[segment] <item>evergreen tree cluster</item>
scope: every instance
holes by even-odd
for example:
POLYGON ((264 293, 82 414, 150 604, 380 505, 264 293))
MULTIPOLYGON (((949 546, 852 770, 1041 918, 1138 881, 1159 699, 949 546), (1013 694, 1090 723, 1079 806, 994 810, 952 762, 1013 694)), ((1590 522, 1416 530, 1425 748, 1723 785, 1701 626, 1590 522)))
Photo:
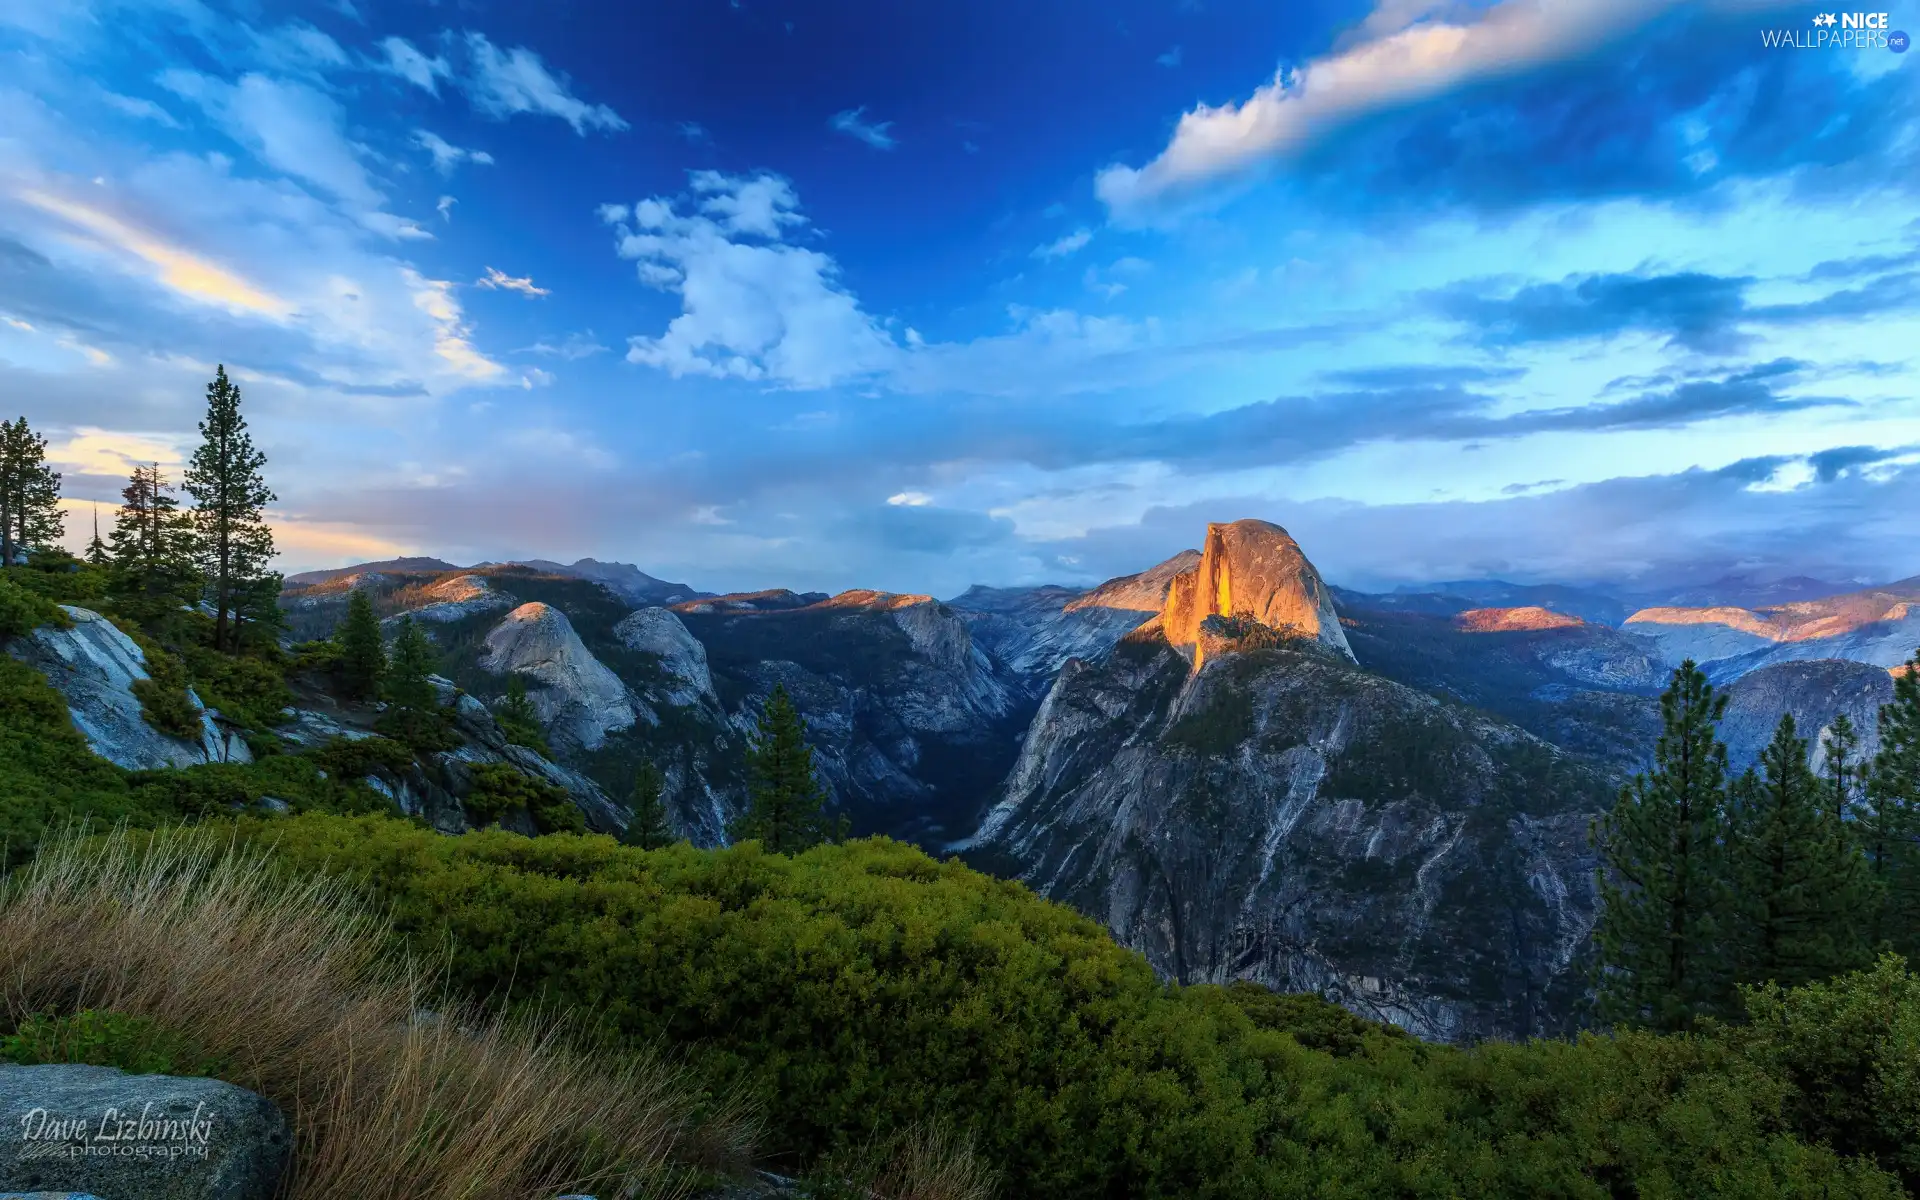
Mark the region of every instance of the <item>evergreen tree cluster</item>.
POLYGON ((1728 704, 1691 660, 1677 669, 1661 701, 1663 729, 1650 770, 1634 778, 1592 832, 1603 862, 1598 881, 1603 905, 1595 936, 1598 952, 1598 1003, 1604 1020, 1672 1031, 1692 1028, 1701 1018, 1738 1016, 1744 988, 1773 984, 1793 988, 1866 967, 1883 951, 1920 959, 1920 653, 1916 653, 1878 717, 1881 746, 1871 762, 1860 759, 1858 731, 1844 714, 1827 726, 1817 760, 1790 713, 1782 717, 1757 764, 1733 778, 1716 728, 1728 704))
POLYGON ((61 474, 50 469, 45 461, 46 439, 34 433, 23 416, 11 421, 0 421, 0 567, 21 562, 28 551, 51 548, 64 533, 64 516, 58 505, 61 474))
POLYGON ((849 821, 844 814, 836 820, 825 813, 827 795, 816 778, 811 748, 805 741, 805 723, 783 685, 776 685, 762 712, 755 737, 747 752, 751 783, 748 809, 729 831, 735 841, 757 840, 766 851, 792 855, 823 843, 842 841, 847 837, 849 821))

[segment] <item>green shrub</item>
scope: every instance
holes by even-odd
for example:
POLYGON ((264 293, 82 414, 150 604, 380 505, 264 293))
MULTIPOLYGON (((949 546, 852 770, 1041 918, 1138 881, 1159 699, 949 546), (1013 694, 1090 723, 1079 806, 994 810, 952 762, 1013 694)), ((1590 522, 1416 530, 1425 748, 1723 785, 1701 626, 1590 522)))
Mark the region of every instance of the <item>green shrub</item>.
POLYGON ((420 755, 456 749, 463 742, 447 714, 438 708, 401 707, 391 706, 376 718, 375 728, 387 737, 402 743, 420 755))
POLYGON ((4 865, 10 867, 30 857, 48 828, 66 820, 125 821, 138 826, 150 826, 169 814, 153 810, 129 791, 124 772, 94 754, 72 724, 65 700, 37 670, 0 654, 0 845, 4 845, 4 865))
POLYGON ((572 1004, 633 1045, 677 1044, 712 1088, 743 1086, 764 1107, 774 1148, 807 1160, 882 1141, 923 1123, 948 1121, 976 1138, 1015 1196, 1090 1197, 1797 1195, 1897 1197, 1898 1183, 1871 1164, 1789 1134, 1790 1087, 1724 1042, 1639 1035, 1463 1050, 1420 1043, 1305 1001, 1271 1000, 1235 988, 1166 986, 1094 923, 1025 889, 882 839, 827 846, 788 859, 745 846, 706 852, 684 844, 646 852, 600 837, 523 838, 490 831, 449 838, 392 821, 306 817, 238 825, 249 836, 270 836, 294 867, 352 867, 376 888, 417 950, 438 952, 454 986, 515 1005, 572 1004))
POLYGON ((155 730, 182 740, 199 742, 203 729, 202 714, 188 693, 188 674, 180 659, 143 634, 128 632, 143 651, 148 678, 134 681, 130 690, 140 701, 143 719, 155 730))
POLYGON ((471 766, 475 786, 462 802, 470 822, 478 827, 494 823, 510 812, 523 809, 531 816, 537 828, 544 833, 561 832, 586 833, 584 817, 566 791, 530 777, 512 766, 498 763, 484 763, 471 766))
POLYGON ((1793 989, 1769 985, 1744 991, 1743 1001, 1750 1025, 1725 1031, 1722 1036, 1791 1087, 1787 1107, 1795 1129, 1805 1137, 1826 1142, 1842 1152, 1869 1155, 1902 1176, 1909 1191, 1920 1195, 1920 979, 1895 955, 1885 955, 1872 970, 1849 973, 1826 982, 1793 989))
POLYGON ((312 753, 311 759, 331 775, 343 778, 362 778, 382 769, 395 773, 403 772, 414 765, 414 754, 407 746, 390 738, 378 736, 350 739, 336 736, 312 753))
POLYGON ((217 1076, 225 1064, 202 1052, 187 1039, 164 1029, 149 1019, 107 1011, 85 1010, 70 1015, 36 1014, 25 1019, 14 1032, 0 1039, 0 1060, 20 1065, 72 1063, 116 1068, 132 1074, 161 1074, 181 1076, 217 1076))
POLYGON ((286 722, 282 709, 292 705, 295 700, 285 681, 285 665, 277 648, 263 649, 244 655, 223 654, 203 645, 192 645, 182 651, 189 675, 200 698, 224 717, 250 730, 265 730, 286 722))
POLYGON ((72 622, 53 600, 35 590, 30 590, 16 581, 19 568, 13 568, 0 575, 0 637, 23 635, 40 626, 51 626, 62 629, 71 627, 72 622))

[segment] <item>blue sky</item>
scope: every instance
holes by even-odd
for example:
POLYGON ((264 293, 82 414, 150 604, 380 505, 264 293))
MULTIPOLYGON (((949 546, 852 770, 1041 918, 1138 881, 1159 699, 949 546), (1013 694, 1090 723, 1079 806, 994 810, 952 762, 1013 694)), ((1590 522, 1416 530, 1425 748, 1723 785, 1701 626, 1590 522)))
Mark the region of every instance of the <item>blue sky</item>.
POLYGON ((460 560, 596 555, 709 588, 862 586, 950 595, 973 583, 1096 582, 1197 543, 1205 522, 1257 515, 1289 526, 1330 579, 1363 587, 1472 576, 1657 584, 1739 570, 1866 580, 1920 574, 1920 62, 1882 46, 1765 49, 1761 30, 1812 31, 1813 7, 1753 0, 1380 0, 1377 4, 880 2, 447 3, 0 0, 0 398, 50 435, 78 536, 135 463, 187 453, 213 363, 237 375, 270 467, 285 570, 416 552, 460 560))

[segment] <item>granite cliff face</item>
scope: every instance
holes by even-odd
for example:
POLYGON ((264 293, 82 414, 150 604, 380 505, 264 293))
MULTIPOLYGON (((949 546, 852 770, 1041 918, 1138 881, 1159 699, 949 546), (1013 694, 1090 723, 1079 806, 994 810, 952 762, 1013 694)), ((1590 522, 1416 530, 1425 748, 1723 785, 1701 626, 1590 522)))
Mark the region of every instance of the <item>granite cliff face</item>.
POLYGON ((223 729, 190 688, 187 697, 201 715, 201 733, 196 741, 177 740, 154 729, 143 719, 140 700, 132 692, 133 683, 149 678, 144 651, 102 615, 79 607, 61 606, 73 625, 69 630, 42 627, 11 641, 6 648, 9 655, 42 672, 66 700, 74 724, 96 754, 126 769, 181 767, 211 762, 252 760, 245 741, 223 729))
POLYGON ((976 642, 1002 663, 1023 689, 1036 698, 1043 695, 1060 669, 1069 658, 1093 659, 1106 653, 1121 637, 1162 612, 1172 578, 1198 565, 1200 552, 1187 550, 1146 571, 1117 578, 1088 591, 1054 586, 1027 588, 973 588, 948 603, 966 622, 976 642))
POLYGON ((1747 673, 1726 688, 1730 701, 1719 731, 1728 748, 1730 762, 1737 771, 1756 762, 1784 712, 1793 714, 1799 736, 1808 740, 1816 770, 1825 769, 1826 736, 1838 714, 1847 714, 1859 736, 1857 758, 1870 759, 1879 749, 1878 711, 1893 699, 1893 675, 1885 668, 1842 660, 1817 660, 1779 663, 1747 673))
POLYGON ((948 607, 926 597, 859 590, 811 601, 791 593, 723 597, 675 607, 679 618, 702 645, 737 736, 749 737, 766 698, 776 685, 785 687, 807 722, 819 772, 836 805, 852 817, 855 829, 941 843, 970 828, 1017 751, 1019 732, 1032 708, 999 663, 975 644, 967 623, 948 607))
POLYGON ((1438 1039, 1545 1033, 1568 1025, 1583 985, 1576 967, 1596 910, 1586 825, 1610 798, 1603 773, 1516 727, 1359 669, 1322 583, 1290 536, 1262 522, 1211 527, 1201 564, 1175 577, 1162 617, 1131 633, 1100 662, 1068 662, 1035 716, 1002 794, 975 836, 959 844, 975 861, 1093 914, 1170 977, 1190 981, 1256 980, 1282 989, 1321 991, 1357 1011, 1438 1039), (1237 615, 1235 639, 1218 636, 1222 615, 1237 615))
POLYGON ((601 747, 609 733, 630 728, 642 714, 621 679, 585 647, 563 611, 536 600, 522 605, 507 614, 486 636, 486 652, 480 661, 481 668, 499 675, 518 673, 536 685, 528 694, 542 722, 551 733, 588 751, 601 747))
POLYGON ((1206 654, 1201 642, 1201 627, 1209 616, 1247 617, 1273 629, 1291 631, 1316 640, 1350 660, 1353 654, 1341 629, 1330 592, 1292 537, 1283 528, 1264 521, 1242 520, 1227 524, 1210 524, 1198 564, 1172 577, 1159 625, 1170 645, 1191 657, 1195 671, 1204 665, 1206 654))
POLYGON ((1643 609, 1628 617, 1623 628, 1648 635, 1669 664, 1691 657, 1716 681, 1726 681, 1775 663, 1841 658, 1891 669, 1920 649, 1920 577, 1880 587, 1754 609, 1726 606, 1698 608, 1660 607, 1643 609))

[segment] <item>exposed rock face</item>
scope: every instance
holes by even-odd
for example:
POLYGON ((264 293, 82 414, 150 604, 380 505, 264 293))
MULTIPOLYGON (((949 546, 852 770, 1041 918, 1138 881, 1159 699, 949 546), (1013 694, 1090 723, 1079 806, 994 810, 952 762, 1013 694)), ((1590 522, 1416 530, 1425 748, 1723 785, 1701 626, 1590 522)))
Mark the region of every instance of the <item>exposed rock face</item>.
POLYGON ((420 596, 428 603, 387 618, 382 624, 390 629, 406 616, 431 624, 448 624, 476 614, 514 608, 517 602, 509 595, 496 591, 484 576, 464 574, 440 579, 421 589, 420 596))
POLYGON ((539 685, 529 696, 544 726, 556 737, 590 751, 603 745, 609 732, 630 728, 641 715, 620 678, 587 649, 562 611, 540 602, 528 602, 508 613, 486 636, 486 652, 479 665, 493 674, 520 673, 539 685))
POLYGON ((113 1068, 78 1065, 7 1066, 0 1067, 0 1162, 0 1185, 15 1188, 82 1191, 117 1200, 272 1200, 287 1161, 292 1139, 286 1120, 274 1104, 253 1092, 214 1079, 125 1074, 113 1068), (143 1155, 133 1148, 152 1147, 143 1155))
POLYGON ((1866 664, 1841 660, 1815 660, 1775 664, 1747 673, 1726 688, 1730 700, 1719 733, 1728 746, 1730 762, 1737 771, 1756 762, 1784 712, 1793 714, 1799 736, 1809 740, 1816 769, 1825 769, 1826 735, 1837 715, 1847 714, 1859 736, 1859 757, 1870 759, 1879 750, 1878 710, 1893 699, 1893 677, 1887 670, 1866 664))
POLYGON ((1609 794, 1601 775, 1520 730, 1358 670, 1331 646, 1247 651, 1208 659, 1194 671, 1157 629, 1134 632, 1100 664, 1069 663, 1035 717, 1002 798, 964 848, 973 859, 1097 917, 1169 977, 1193 982, 1251 979, 1282 989, 1319 991, 1369 1017, 1390 1020, 1430 1039, 1539 1034, 1565 1028, 1582 985, 1574 965, 1592 925, 1596 903, 1586 828, 1609 794))
POLYGON ((1291 536, 1279 526, 1260 520, 1242 520, 1227 524, 1210 524, 1198 565, 1172 577, 1160 624, 1169 643, 1192 656, 1195 671, 1205 664, 1204 652, 1199 647, 1201 625, 1208 616, 1247 616, 1273 629, 1288 629, 1315 639, 1350 659, 1352 655, 1335 612, 1331 593, 1291 536))
POLYGON ((740 611, 780 611, 806 607, 826 601, 830 598, 823 592, 797 593, 781 588, 754 592, 725 594, 671 605, 675 611, 685 613, 706 613, 740 611))
POLYGON ((1199 551, 1184 551, 1147 571, 1111 580, 1088 592, 1055 586, 1019 589, 972 588, 949 604, 967 623, 975 641, 1005 665, 1025 691, 1037 699, 1069 658, 1093 659, 1104 655, 1125 635, 1162 611, 1172 578, 1200 563, 1199 551))
POLYGON ((1731 607, 1643 609, 1629 617, 1625 627, 1651 636, 1669 663, 1692 657, 1715 680, 1729 680, 1760 667, 1781 662, 1844 658, 1891 669, 1920 648, 1920 577, 1887 586, 1757 609, 1731 607))
POLYGON ((1578 627, 1586 624, 1580 618, 1537 606, 1525 606, 1514 608, 1489 608, 1475 609, 1460 613, 1455 618, 1456 626, 1466 632, 1511 632, 1578 627))
POLYGON ((131 690, 134 682, 149 678, 144 651, 102 615, 78 607, 62 606, 74 626, 64 631, 45 626, 10 642, 7 653, 42 672, 67 701, 73 722, 96 754, 130 770, 226 761, 252 761, 246 742, 222 729, 189 688, 189 700, 201 713, 201 735, 197 743, 178 740, 153 729, 142 717, 140 701, 131 690))
POLYGON ((852 815, 856 828, 942 843, 973 823, 982 804, 1003 775, 1029 708, 996 661, 973 643, 967 624, 953 610, 926 597, 855 591, 799 607, 704 609, 707 602, 676 607, 681 619, 706 648, 713 673, 746 699, 729 713, 735 733, 750 737, 764 701, 776 685, 785 687, 805 719, 820 775, 836 806, 852 815))
MULTIPOLYGON (((440 704, 449 709, 462 744, 452 750, 422 755, 410 768, 397 772, 381 768, 365 781, 409 816, 418 816, 443 833, 459 833, 472 828, 464 804, 475 782, 470 767, 490 763, 507 764, 534 779, 566 791, 593 831, 615 833, 624 828, 631 813, 584 774, 548 760, 530 748, 508 742, 491 712, 477 698, 459 691, 449 680, 431 676, 440 704)), ((375 735, 366 725, 377 714, 361 706, 343 706, 331 696, 306 694, 287 722, 275 730, 284 740, 301 749, 314 749, 337 737, 352 742, 375 735)), ((522 832, 535 832, 530 823, 508 819, 505 824, 522 832)))
POLYGON ((650 607, 637 610, 617 623, 613 632, 627 648, 658 656, 663 669, 677 682, 668 686, 662 695, 667 703, 684 706, 708 702, 718 706, 709 667, 706 649, 687 629, 678 616, 665 607, 650 607))

